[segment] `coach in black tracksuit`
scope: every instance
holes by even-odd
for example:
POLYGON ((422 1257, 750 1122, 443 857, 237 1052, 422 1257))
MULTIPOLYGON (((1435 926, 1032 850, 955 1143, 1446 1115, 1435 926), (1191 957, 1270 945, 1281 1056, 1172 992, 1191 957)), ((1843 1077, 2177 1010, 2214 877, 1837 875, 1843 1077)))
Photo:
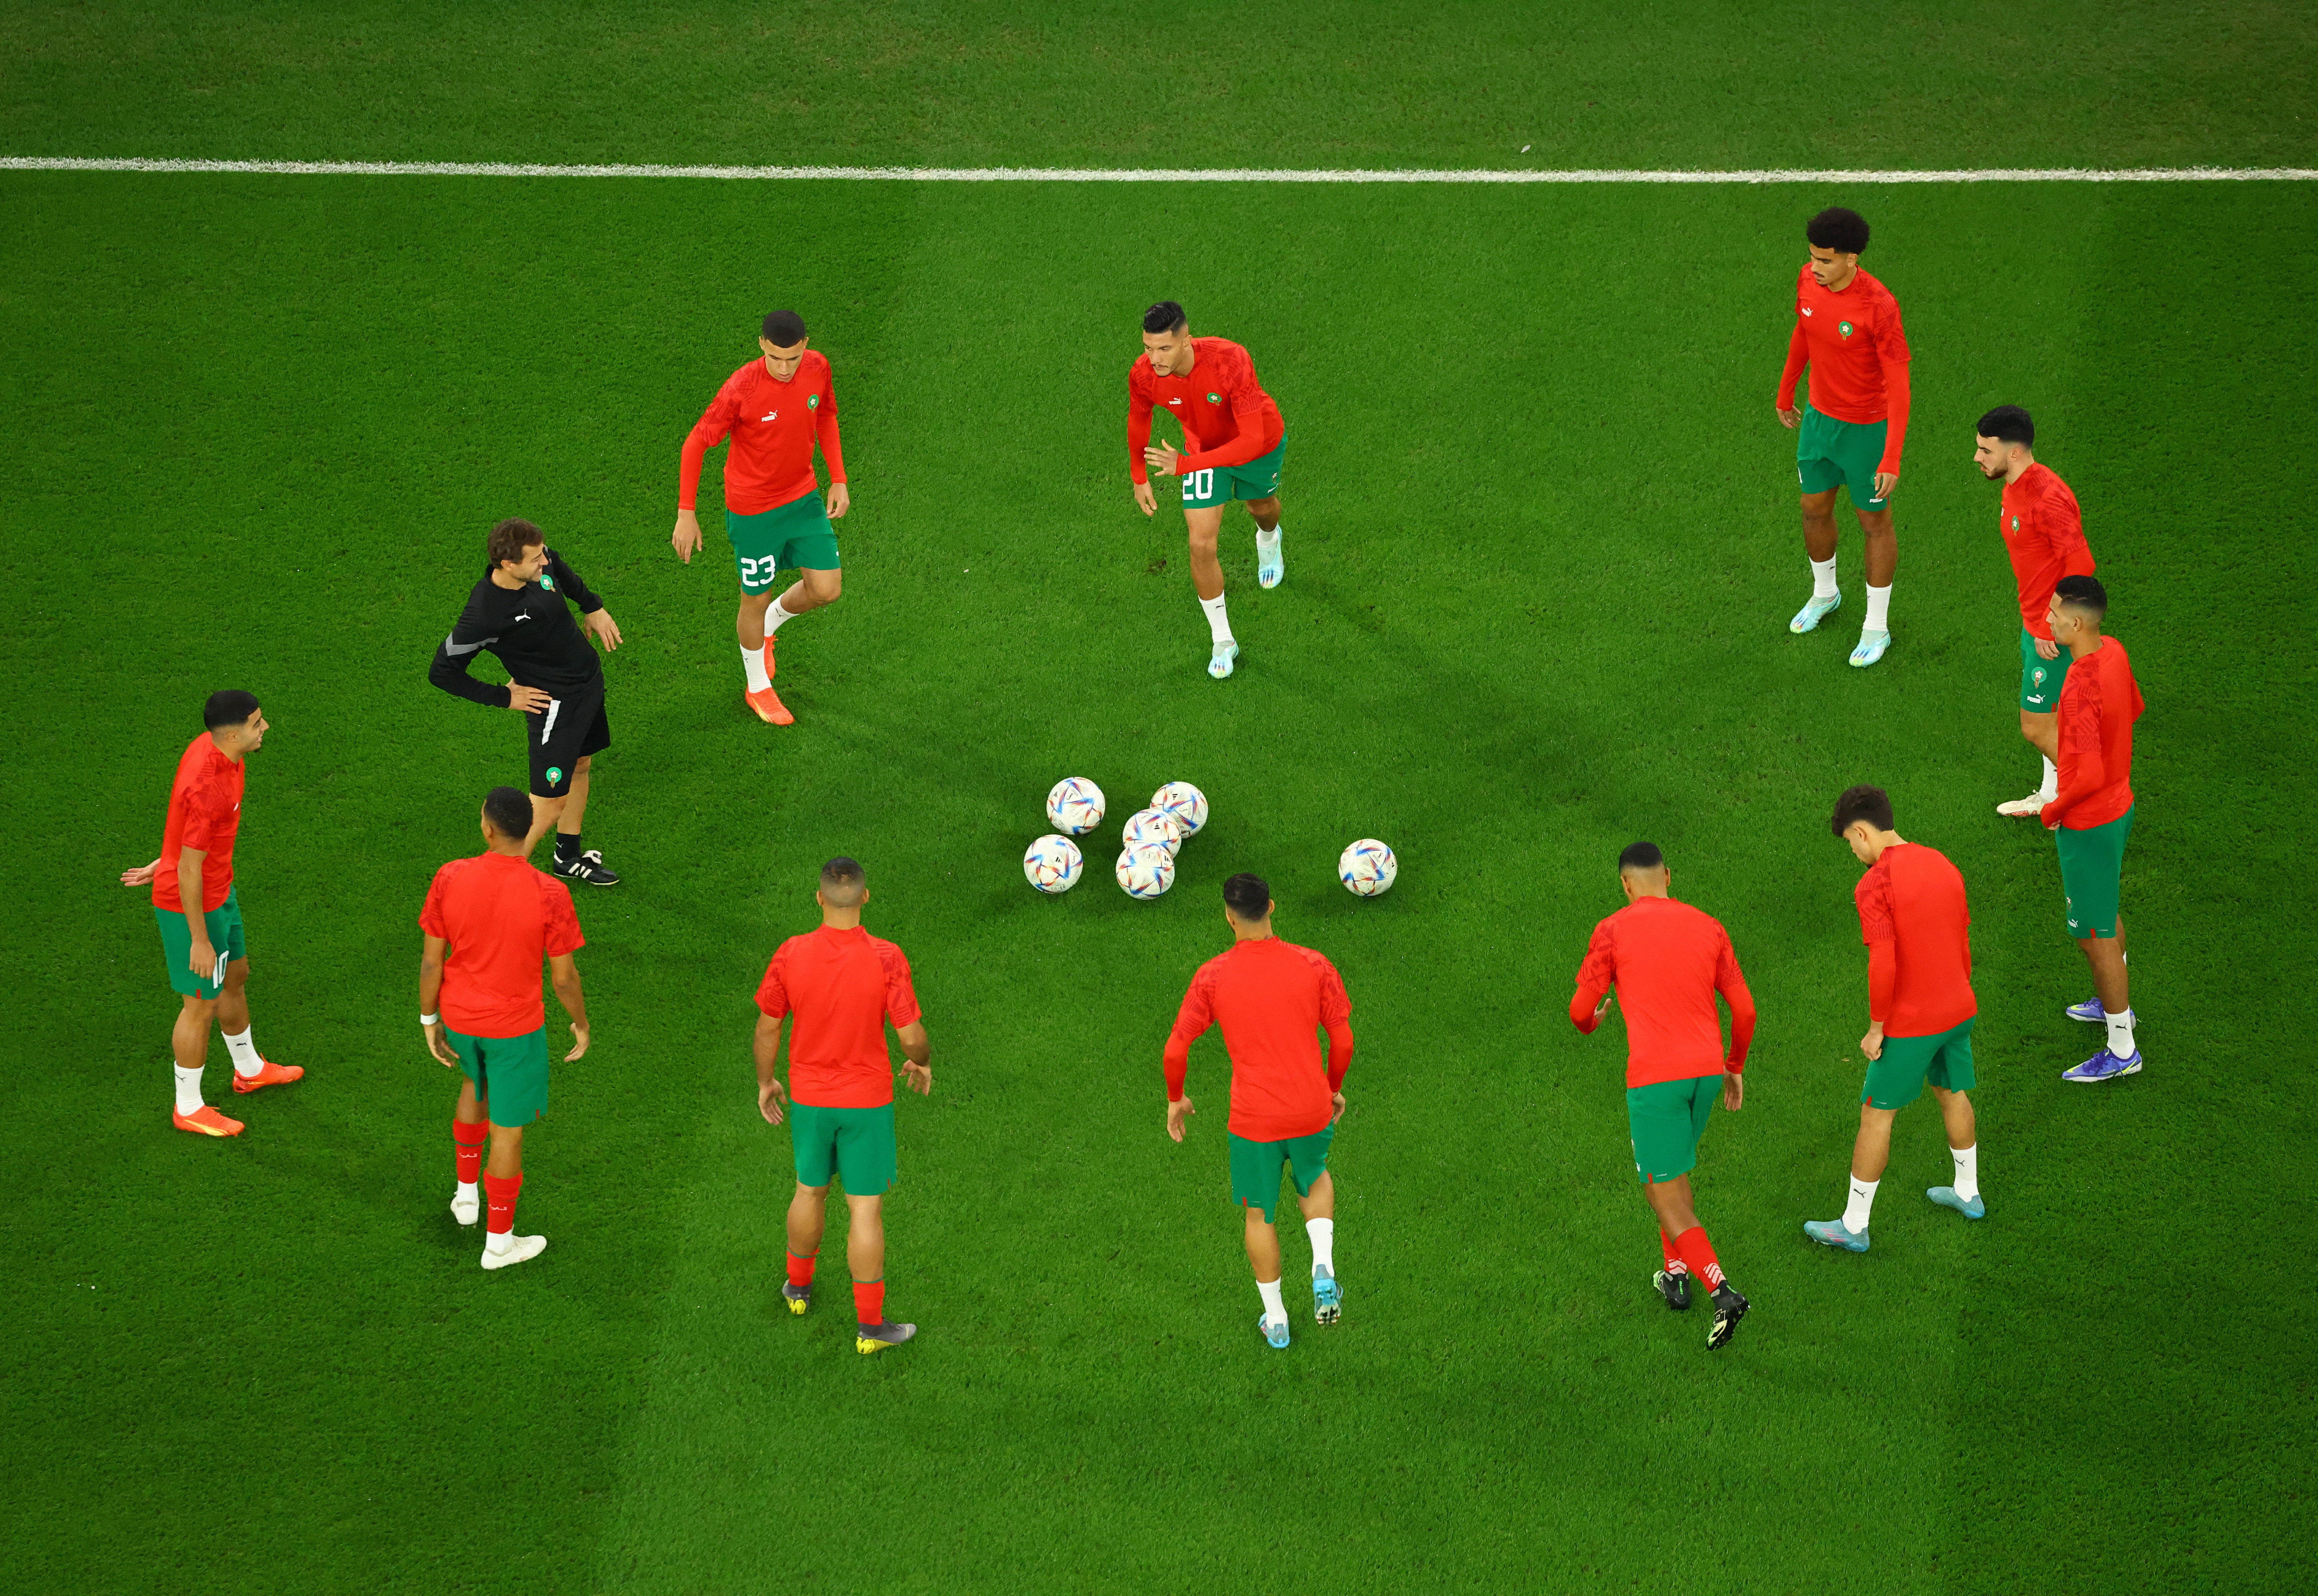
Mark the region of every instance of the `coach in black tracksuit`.
POLYGON ((498 523, 488 538, 488 575, 474 586, 460 619, 432 660, 428 680, 442 689, 485 706, 513 708, 526 719, 534 820, 525 856, 552 825, 557 833, 553 874, 570 880, 602 886, 616 884, 620 877, 604 865, 600 850, 580 848, 592 756, 610 745, 602 668, 581 626, 610 652, 622 641, 619 630, 599 600, 560 556, 545 547, 542 531, 528 521, 511 519, 498 523), (468 673, 477 652, 487 650, 496 655, 511 677, 507 687, 475 681, 468 673), (579 605, 584 620, 575 626, 565 597, 579 605))

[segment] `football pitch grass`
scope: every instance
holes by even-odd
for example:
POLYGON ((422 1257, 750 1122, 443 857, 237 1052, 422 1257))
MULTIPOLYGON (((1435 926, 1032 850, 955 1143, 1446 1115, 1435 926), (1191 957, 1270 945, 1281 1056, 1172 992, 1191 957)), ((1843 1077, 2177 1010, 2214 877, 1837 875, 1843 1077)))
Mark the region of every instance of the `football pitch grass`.
MULTIPOLYGON (((2290 819, 2314 727, 2305 466, 2318 197, 2307 184, 1636 190, 948 187, 0 174, 1 553, 16 689, 5 790, 28 910, 3 944, 22 977, 4 1161, 6 1583, 42 1590, 2291 1589, 2312 1575, 2307 844, 2290 819), (429 874, 475 845, 481 793, 521 779, 512 717, 426 684, 427 663, 480 569, 483 531, 504 514, 547 527, 628 638, 606 662, 613 735, 588 832, 625 884, 578 898, 595 1044, 528 1141, 521 1226, 553 1244, 536 1263, 487 1276, 446 1211, 454 1082, 410 1026, 417 913, 429 874), (2050 838, 1992 807, 2034 781, 2016 728, 2012 578, 1994 527, 1997 492, 1970 466, 1971 421, 2005 400, 2080 499, 2147 700, 2125 887, 2146 1073, 2091 1092, 2063 1084, 2098 1043, 2060 1015, 2090 989, 2068 941, 2050 838), (822 1250, 820 1302, 794 1322, 780 1310, 786 1134, 757 1117, 747 1040, 765 958, 813 920, 813 876, 833 854, 866 862, 869 925, 909 951, 934 1043, 936 1092, 899 1109, 903 1178, 887 1206, 889 1313, 923 1328, 892 1354, 851 1352, 840 1213, 822 1250), (1269 1351, 1228 1201, 1220 1039, 1194 1049, 1192 1132, 1166 1139, 1158 1051, 1184 983, 1224 942, 1218 885, 1265 874, 1286 935, 1343 971, 1361 1040, 1334 1157, 1343 1323, 1322 1331, 1299 1285, 1308 1253, 1281 1212, 1295 1347, 1269 1351), (1744 1107, 1708 1131, 1696 1179, 1702 1218, 1755 1311, 1724 1352, 1649 1291, 1653 1225, 1631 1173, 1621 1025, 1579 1038, 1564 1016, 1616 856, 1647 836, 1667 850, 1678 895, 1722 919, 1762 1014, 1744 1107), (1902 833, 1947 852, 1972 893, 1984 1224, 1931 1208, 1921 1193, 1949 1177, 1927 1101, 1903 1115, 1863 1258, 1810 1247, 1800 1222, 1839 1211, 1862 1065, 1855 865, 1824 817, 1845 785, 1891 791, 1902 833), (744 712, 714 461, 702 489, 707 547, 689 569, 667 546, 683 434, 776 301, 796 305, 834 365, 854 509, 843 600, 783 631, 779 686, 799 722, 767 728, 744 712), (1852 671, 1858 538, 1843 511, 1845 607, 1818 634, 1790 637, 1804 584, 1792 444, 1770 413, 1805 216, 1854 204, 1915 350, 1913 421, 1898 496, 1901 559, 1890 657, 1852 671), (255 1025, 304 1082, 237 1100, 214 1046, 208 1087, 245 1135, 218 1144, 168 1132, 167 997, 144 895, 112 883, 154 854, 170 771, 202 696, 247 686, 274 722, 252 763, 236 872, 250 922, 255 1025), (1162 296, 1246 345, 1289 422, 1286 586, 1255 587, 1249 523, 1226 522, 1233 617, 1246 652, 1220 686, 1184 569, 1180 512, 1146 523, 1122 460, 1135 315, 1162 296), (1172 892, 1136 903, 1110 881, 1118 822, 1169 779, 1201 785, 1214 815, 1172 892), (1087 775, 1112 799, 1085 881, 1057 901, 1022 883, 1046 787, 1087 775), (1361 836, 1398 850, 1401 874, 1362 903, 1332 876, 1361 836)), ((13 116, 5 153, 786 159, 790 147, 490 144, 351 115, 332 139, 327 101, 257 146, 13 116)), ((2022 161, 2239 159, 2294 153, 2117 130, 2071 101, 2022 161)), ((1783 163, 1727 110, 1678 142, 1604 165, 1783 163)), ((928 157, 1110 156, 1132 130, 1092 126, 976 146, 962 135, 928 157)), ((1333 125, 1315 108, 1331 71, 1284 103, 1295 131, 1333 125)), ((60 22, 33 53, 48 72, 81 38, 60 22)))

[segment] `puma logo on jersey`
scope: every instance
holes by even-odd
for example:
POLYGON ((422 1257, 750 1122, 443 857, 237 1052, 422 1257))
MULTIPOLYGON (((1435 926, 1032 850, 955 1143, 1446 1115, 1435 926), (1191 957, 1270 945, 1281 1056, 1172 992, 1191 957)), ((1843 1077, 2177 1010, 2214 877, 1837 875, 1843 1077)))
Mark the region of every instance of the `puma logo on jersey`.
POLYGON ((1801 313, 1807 318, 1813 315, 1813 308, 1808 305, 1804 305, 1801 307, 1801 313))
POLYGON ((768 413, 759 418, 761 422, 771 422, 777 419, 777 411, 768 413))
POLYGON ((1182 402, 1180 398, 1171 398, 1166 401, 1171 405, 1179 405, 1182 402))

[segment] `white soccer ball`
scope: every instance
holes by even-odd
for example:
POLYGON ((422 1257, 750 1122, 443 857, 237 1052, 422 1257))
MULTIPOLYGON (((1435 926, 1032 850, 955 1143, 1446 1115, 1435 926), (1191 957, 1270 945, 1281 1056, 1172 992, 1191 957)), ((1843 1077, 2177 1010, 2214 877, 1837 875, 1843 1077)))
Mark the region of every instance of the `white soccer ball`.
POLYGON ((1102 791, 1089 779, 1074 776, 1063 779, 1051 789, 1047 802, 1047 817, 1058 831, 1074 836, 1086 833, 1101 823, 1106 809, 1102 791))
POLYGON ((1339 876, 1344 886, 1355 895, 1366 898, 1380 896, 1391 887, 1397 876, 1397 859, 1391 848, 1379 839, 1368 838, 1356 841, 1344 849, 1339 860, 1339 876))
POLYGON ((1033 841, 1023 858, 1025 875, 1032 885, 1043 893, 1058 894, 1068 891, 1078 883, 1083 869, 1083 858, 1077 845, 1065 837, 1049 834, 1033 841))
POLYGON ((1208 804, 1203 794, 1190 783, 1178 781, 1166 784, 1153 795, 1150 807, 1172 814, 1181 826, 1183 837, 1187 838, 1203 829, 1208 818, 1208 804))
POLYGON ((1123 846, 1130 850, 1139 845, 1151 844, 1163 847, 1172 856, 1180 849, 1185 834, 1177 817, 1157 809, 1147 809, 1137 811, 1126 821, 1122 835, 1123 846))
POLYGON ((1127 848, 1119 857, 1115 869, 1118 883, 1132 897, 1145 900, 1155 899, 1171 890, 1175 874, 1174 857, 1165 847, 1152 843, 1127 848))

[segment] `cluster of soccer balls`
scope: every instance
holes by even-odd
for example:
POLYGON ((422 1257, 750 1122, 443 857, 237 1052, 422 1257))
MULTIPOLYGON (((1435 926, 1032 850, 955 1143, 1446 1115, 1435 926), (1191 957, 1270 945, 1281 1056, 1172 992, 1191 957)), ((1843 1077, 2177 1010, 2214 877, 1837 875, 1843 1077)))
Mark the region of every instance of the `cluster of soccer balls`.
MULTIPOLYGON (((1176 855, 1185 840, 1203 829, 1208 819, 1208 801, 1196 786, 1178 780, 1159 788, 1146 808, 1132 814, 1122 828, 1122 848, 1113 871, 1120 887, 1131 897, 1146 900, 1164 895, 1174 884, 1176 855)), ((1073 838, 1087 834, 1102 821, 1107 807, 1102 791, 1089 779, 1073 776, 1056 783, 1047 798, 1047 817, 1056 830, 1032 842, 1022 862, 1027 880, 1042 893, 1059 894, 1075 885, 1084 872, 1083 856, 1073 838)), ((1397 876, 1397 858, 1384 842, 1365 838, 1345 847, 1339 860, 1339 878, 1347 890, 1361 897, 1377 897, 1389 889, 1397 876)))

